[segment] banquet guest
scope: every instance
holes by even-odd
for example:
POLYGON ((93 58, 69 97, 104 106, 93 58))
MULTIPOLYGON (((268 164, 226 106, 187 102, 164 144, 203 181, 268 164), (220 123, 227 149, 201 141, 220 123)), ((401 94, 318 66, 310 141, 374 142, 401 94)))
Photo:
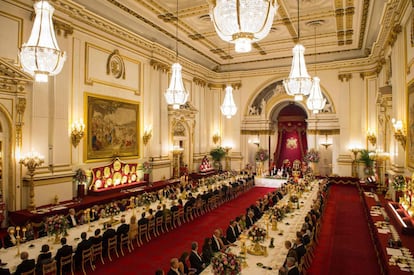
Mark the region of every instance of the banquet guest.
POLYGON ((255 222, 254 214, 253 211, 249 210, 246 218, 246 228, 249 229, 255 222))
POLYGON ((233 243, 237 240, 236 225, 237 224, 235 220, 231 220, 229 225, 226 231, 226 238, 228 242, 233 243))
POLYGON ((38 256, 36 266, 36 270, 38 274, 41 274, 42 272, 42 268, 43 264, 48 263, 52 260, 52 255, 49 249, 49 245, 45 244, 41 246, 41 252, 38 256))
POLYGON ((221 239, 221 233, 219 229, 216 229, 216 231, 215 229, 212 237, 211 240, 212 241, 211 246, 213 252, 218 252, 225 247, 221 239))
POLYGON ((225 248, 229 245, 230 245, 230 243, 226 238, 226 237, 223 232, 222 228, 218 228, 218 229, 220 233, 220 238, 222 247, 225 248))
POLYGON ((306 223, 304 224, 303 225, 301 229, 302 237, 302 241, 305 246, 310 243, 310 236, 307 231, 307 225, 306 223))
POLYGON ((188 275, 190 270, 187 264, 187 263, 189 259, 189 253, 185 251, 186 252, 183 252, 179 259, 179 269, 182 275, 188 275))
POLYGON ((300 273, 298 267, 296 265, 296 260, 292 257, 288 257, 286 261, 287 269, 287 275, 300 275, 300 273))
POLYGON ((34 240, 34 232, 32 224, 30 223, 31 222, 27 223, 25 227, 26 227, 26 231, 25 235, 26 239, 25 241, 29 241, 34 240))
POLYGON ((148 214, 147 219, 150 220, 154 219, 154 216, 153 209, 150 208, 148 211, 148 214))
POLYGON ((168 275, 181 275, 180 271, 179 270, 179 262, 177 258, 172 258, 170 261, 170 268, 167 274, 168 275))
POLYGON ((76 209, 73 208, 69 209, 69 215, 67 217, 68 222, 68 226, 71 228, 77 226, 79 223, 79 221, 77 217, 76 216, 75 210, 76 209))
POLYGON ((9 227, 7 231, 8 233, 4 238, 4 247, 6 248, 11 247, 16 245, 16 238, 14 234, 15 230, 15 227, 9 227))
POLYGON ((121 238, 121 236, 125 236, 128 235, 129 227, 129 226, 126 222, 125 216, 123 215, 122 215, 120 220, 121 224, 117 229, 116 232, 118 244, 120 244, 121 238))
POLYGON ((13 274, 17 275, 21 275, 21 273, 29 271, 35 268, 35 260, 33 259, 28 259, 29 256, 28 252, 24 251, 22 253, 21 251, 20 257, 22 261, 17 267, 15 273, 13 274))
POLYGON ((99 219, 99 208, 96 204, 95 206, 93 206, 90 212, 90 220, 91 222, 95 221, 99 219))
POLYGON ((146 217, 146 212, 142 212, 141 217, 142 218, 138 220, 138 226, 141 225, 142 225, 148 224, 148 219, 146 217))
POLYGON ((288 250, 287 255, 286 253, 286 258, 284 263, 283 266, 286 267, 287 258, 289 257, 293 257, 295 260, 296 262, 297 260, 297 253, 295 249, 293 247, 291 242, 287 240, 284 244, 286 249, 288 250))
POLYGON ((89 238, 89 241, 91 242, 91 246, 92 245, 98 244, 102 242, 101 230, 99 228, 94 231, 94 235, 89 238))
POLYGON ((241 220, 240 216, 238 216, 235 218, 236 224, 235 228, 236 232, 236 237, 238 238, 242 232, 242 229, 240 225, 240 220, 241 220))
POLYGON ((156 269, 155 275, 165 275, 165 273, 163 269, 158 269, 157 271, 156 269))
POLYGON ((9 268, 3 268, 2 266, 6 264, 7 263, 3 263, 3 265, 1 260, 0 258, 0 275, 9 275, 11 274, 9 268))
POLYGON ((157 206, 157 210, 155 214, 155 216, 156 218, 164 216, 163 215, 162 205, 160 204, 158 205, 157 206))
POLYGON ((306 249, 302 241, 302 236, 301 232, 297 232, 296 235, 297 236, 295 241, 295 245, 294 247, 297 254, 297 262, 300 262, 302 257, 305 255, 306 251, 306 249))
MULTIPOLYGON (((67 240, 64 236, 62 239, 61 237, 61 248, 58 249, 56 254, 54 258, 56 262, 57 266, 57 270, 60 270, 60 260, 61 258, 72 254, 73 253, 73 249, 72 246, 67 245, 67 240)), ((69 266, 68 268, 67 272, 69 270, 69 266)))
POLYGON ((190 264, 192 268, 195 268, 196 272, 194 273, 198 274, 201 273, 204 268, 205 268, 205 264, 201 256, 199 255, 198 250, 198 243, 196 242, 192 242, 191 247, 192 250, 191 251, 189 258, 190 264))
POLYGON ((241 215, 240 217, 239 215, 239 219, 238 223, 240 227, 241 230, 240 233, 246 229, 247 228, 246 221, 246 215, 241 215))
POLYGON ((113 237, 116 236, 116 232, 112 227, 111 223, 108 223, 107 226, 106 230, 103 234, 102 239, 103 252, 105 253, 107 252, 108 244, 108 240, 113 237))
POLYGON ((87 234, 86 232, 82 232, 81 235, 81 241, 77 246, 75 253, 75 266, 79 266, 81 265, 82 257, 82 251, 85 250, 89 249, 91 247, 91 243, 87 238, 87 234))
POLYGON ((208 237, 206 239, 205 237, 204 243, 202 249, 202 257, 203 261, 206 265, 210 264, 211 260, 213 256, 212 243, 212 239, 208 237))

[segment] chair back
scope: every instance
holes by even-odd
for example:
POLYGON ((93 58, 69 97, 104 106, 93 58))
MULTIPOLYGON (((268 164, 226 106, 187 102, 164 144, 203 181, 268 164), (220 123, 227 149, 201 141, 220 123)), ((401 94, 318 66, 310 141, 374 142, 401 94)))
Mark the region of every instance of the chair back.
POLYGON ((52 261, 48 263, 44 263, 42 266, 43 275, 47 275, 46 274, 50 275, 54 274, 53 275, 57 274, 57 267, 56 262, 57 261, 53 260, 52 261))
POLYGON ((143 225, 139 225, 139 234, 141 234, 141 235, 147 232, 148 230, 148 225, 146 224, 141 224, 143 225))
POLYGON ((115 247, 116 250, 117 242, 117 236, 114 236, 108 239, 108 250, 113 249, 115 247))
POLYGON ((160 217, 156 217, 156 226, 158 227, 162 225, 163 223, 163 218, 161 215, 160 217))
POLYGON ((102 247, 102 242, 100 242, 100 243, 92 245, 93 256, 97 256, 101 255, 103 250, 102 247))
POLYGON ((92 249, 90 248, 88 249, 86 249, 82 251, 82 262, 84 262, 84 263, 88 261, 88 260, 92 260, 93 258, 92 249))
POLYGON ((151 229, 155 228, 155 220, 153 217, 152 219, 148 221, 148 230, 153 230, 151 229))
POLYGON ((72 275, 73 275, 73 256, 74 255, 70 254, 69 255, 61 257, 60 260, 60 274, 63 274, 63 267, 70 265, 70 271, 72 275))
POLYGON ((20 275, 36 275, 35 270, 36 270, 35 267, 34 268, 28 271, 20 273, 22 274, 20 275))

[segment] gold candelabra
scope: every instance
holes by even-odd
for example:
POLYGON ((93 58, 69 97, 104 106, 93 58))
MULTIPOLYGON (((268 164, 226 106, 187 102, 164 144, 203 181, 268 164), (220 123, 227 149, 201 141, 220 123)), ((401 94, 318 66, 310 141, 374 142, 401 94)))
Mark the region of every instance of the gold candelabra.
POLYGON ((71 131, 71 135, 72 145, 75 147, 77 147, 81 139, 83 138, 84 134, 85 126, 82 119, 81 120, 73 122, 72 124, 71 131))
POLYGON ((29 207, 27 207, 31 210, 35 210, 34 192, 34 177, 35 171, 37 167, 44 163, 44 157, 36 152, 31 152, 26 155, 23 156, 18 162, 26 167, 27 167, 29 176, 30 176, 29 191, 29 207))
POLYGON ((231 146, 226 146, 224 147, 225 153, 225 169, 226 171, 230 171, 231 170, 231 166, 229 153, 232 148, 231 146))

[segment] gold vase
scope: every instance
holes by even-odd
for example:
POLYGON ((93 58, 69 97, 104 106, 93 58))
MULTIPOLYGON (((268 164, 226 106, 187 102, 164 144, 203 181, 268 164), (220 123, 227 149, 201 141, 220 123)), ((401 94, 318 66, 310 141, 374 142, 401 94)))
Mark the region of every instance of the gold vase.
POLYGON ((54 244, 59 244, 60 242, 60 236, 58 235, 61 235, 57 232, 55 233, 54 244))

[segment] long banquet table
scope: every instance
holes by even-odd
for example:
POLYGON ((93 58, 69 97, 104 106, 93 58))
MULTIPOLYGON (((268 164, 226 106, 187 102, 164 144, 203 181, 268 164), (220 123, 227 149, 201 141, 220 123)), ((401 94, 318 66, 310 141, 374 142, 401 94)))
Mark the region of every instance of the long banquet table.
MULTIPOLYGON (((82 232, 87 232, 88 238, 93 235, 95 229, 100 228, 103 234, 104 223, 110 223, 110 218, 104 218, 93 222, 68 229, 67 244, 72 246, 75 252, 77 246, 80 241, 80 236, 82 232)), ((57 251, 62 245, 54 243, 55 237, 53 236, 36 239, 32 241, 21 243, 19 248, 20 252, 25 251, 29 252, 29 259, 33 259, 37 260, 38 255, 40 254, 41 246, 44 244, 48 244, 53 258, 56 254, 57 251)), ((8 263, 4 268, 9 268, 11 273, 12 273, 16 270, 17 266, 21 261, 18 255, 18 247, 14 246, 6 249, 2 248, 0 250, 0 258, 3 263, 8 263)), ((124 214, 127 224, 133 214, 139 219, 142 212, 146 212, 148 208, 155 209, 160 203, 159 201, 151 203, 151 206, 139 206, 133 209, 129 209, 123 212, 114 217, 115 221, 118 221, 111 227, 115 229, 120 225, 119 221, 122 214, 123 216, 124 214)), ((228 181, 224 180, 208 186, 203 186, 199 188, 198 192, 193 193, 196 197, 200 192, 200 194, 209 189, 220 188, 224 185, 230 186, 228 181)), ((163 199, 162 201, 169 209, 172 205, 173 201, 168 199, 163 199)), ((183 198, 183 205, 187 201, 183 198)))
MULTIPOLYGON (((272 232, 270 224, 268 232, 269 236, 270 237, 261 244, 267 247, 268 256, 259 256, 251 255, 247 253, 246 257, 247 267, 243 267, 241 273, 244 274, 275 274, 283 264, 287 253, 287 249, 285 249, 284 242, 288 240, 292 241, 296 239, 296 232, 301 229, 305 217, 310 210, 317 196, 318 188, 317 182, 316 181, 311 184, 309 191, 303 193, 302 197, 299 200, 300 208, 295 210, 287 215, 282 221, 277 223, 277 230, 272 232), (274 248, 268 248, 270 243, 271 238, 274 238, 274 248), (271 267, 271 270, 263 268, 265 267, 271 267)), ((230 247, 229 252, 239 256, 241 245, 240 239, 234 243, 237 245, 230 247)), ((210 264, 201 274, 204 275, 210 275, 214 273, 210 264)), ((286 195, 283 199, 278 202, 277 206, 287 204, 289 199, 289 195, 286 195)), ((263 218, 256 222, 257 226, 267 229, 264 218, 263 218)), ((247 241, 245 245, 249 246, 249 241, 247 241)))
POLYGON ((288 181, 286 180, 288 179, 281 179, 269 177, 255 177, 255 185, 260 187, 264 187, 279 188, 288 181))

